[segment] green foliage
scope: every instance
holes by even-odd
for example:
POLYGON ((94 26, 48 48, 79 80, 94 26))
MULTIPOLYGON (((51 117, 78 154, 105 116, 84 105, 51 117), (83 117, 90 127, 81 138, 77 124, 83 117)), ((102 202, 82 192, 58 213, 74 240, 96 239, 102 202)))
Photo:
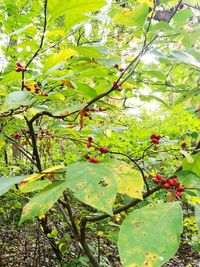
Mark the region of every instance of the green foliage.
POLYGON ((20 176, 16 177, 9 177, 7 178, 1 177, 0 182, 0 195, 2 195, 8 191, 11 187, 17 183, 19 183, 21 181, 26 177, 24 176, 20 176))

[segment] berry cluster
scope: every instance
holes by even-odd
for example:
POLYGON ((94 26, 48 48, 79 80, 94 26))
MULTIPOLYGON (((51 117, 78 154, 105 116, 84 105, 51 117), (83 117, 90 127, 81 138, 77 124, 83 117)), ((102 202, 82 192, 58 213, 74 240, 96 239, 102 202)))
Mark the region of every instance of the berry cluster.
POLYGON ((38 85, 36 84, 38 83, 34 84, 34 89, 36 94, 40 92, 40 89, 38 85))
MULTIPOLYGON (((54 134, 51 132, 47 130, 42 130, 44 129, 40 128, 39 131, 35 131, 34 133, 35 137, 39 139, 40 141, 45 137, 50 138, 54 138, 54 134)), ((13 134, 10 136, 16 139, 20 139, 24 134, 24 137, 28 138, 29 140, 30 136, 30 131, 25 129, 21 129, 21 131, 13 134)))
POLYGON ((118 64, 116 64, 115 63, 114 68, 118 69, 122 74, 125 70, 124 68, 120 68, 118 64))
POLYGON ((153 182, 157 184, 162 184, 163 188, 166 189, 170 190, 170 189, 174 191, 175 193, 175 195, 179 200, 182 196, 182 192, 186 191, 185 190, 185 187, 180 184, 177 179, 177 177, 174 177, 167 179, 163 177, 159 174, 156 174, 155 178, 152 179, 153 182))
POLYGON ((15 72, 24 72, 28 69, 24 67, 23 67, 21 63, 19 62, 15 63, 17 64, 17 66, 15 70, 17 71, 15 72))
POLYGON ((161 137, 160 135, 152 134, 150 138, 152 143, 157 144, 159 144, 161 137))
POLYGON ((54 134, 50 131, 46 130, 43 130, 41 127, 38 133, 35 132, 35 133, 38 137, 39 140, 42 141, 44 137, 51 138, 49 137, 54 138, 54 134))
POLYGON ((99 150, 101 153, 108 153, 109 151, 107 147, 100 147, 99 150))
POLYGON ((13 134, 10 136, 16 139, 20 139, 22 137, 22 133, 20 132, 18 132, 13 134))
MULTIPOLYGON (((48 93, 44 93, 44 91, 40 89, 37 83, 35 83, 34 86, 34 91, 37 95, 39 92, 41 96, 48 96, 48 93)), ((24 86, 24 87, 27 91, 31 91, 32 90, 31 86, 25 83, 24 86)))
MULTIPOLYGON (((90 157, 88 153, 87 153, 84 155, 85 159, 89 160, 89 162, 93 163, 97 163, 99 162, 98 158, 94 157, 90 157)), ((95 149, 98 149, 100 153, 104 154, 109 152, 108 148, 106 147, 98 147, 100 148, 95 147, 95 149)), ((93 138, 92 136, 89 136, 87 140, 86 146, 88 147, 86 148, 90 148, 92 146, 93 138)))

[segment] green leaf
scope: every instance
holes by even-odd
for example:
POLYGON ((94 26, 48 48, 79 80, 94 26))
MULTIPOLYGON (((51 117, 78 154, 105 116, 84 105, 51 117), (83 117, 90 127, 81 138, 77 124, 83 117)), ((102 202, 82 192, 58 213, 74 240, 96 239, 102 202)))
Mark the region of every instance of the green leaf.
POLYGON ((106 4, 105 0, 94 0, 96 1, 90 0, 77 0, 75 1, 71 0, 65 1, 67 0, 49 0, 48 3, 49 12, 52 18, 54 18, 58 17, 62 15, 65 15, 65 25, 67 30, 77 23, 78 23, 88 18, 85 14, 85 13, 89 12, 93 12, 98 10, 106 4))
POLYGON ((200 234, 200 205, 196 205, 195 207, 195 211, 196 223, 197 221, 199 236, 200 234))
POLYGON ((78 0, 76 1, 72 0, 68 0, 65 12, 65 26, 67 30, 69 29, 76 24, 88 19, 88 18, 85 14, 85 13, 97 11, 98 10, 106 4, 105 0, 78 0))
POLYGON ((98 49, 94 47, 90 47, 76 46, 71 46, 69 47, 76 51, 81 55, 92 58, 100 58, 104 57, 104 55, 98 51, 98 49))
POLYGON ((61 110, 57 110, 52 113, 54 114, 52 115, 57 116, 69 115, 67 114, 72 113, 80 110, 84 108, 85 107, 85 103, 81 103, 79 104, 75 104, 77 105, 70 106, 65 109, 61 110))
POLYGON ((107 213, 111 215, 113 214, 112 209, 115 199, 117 193, 117 189, 116 182, 114 178, 111 170, 107 168, 101 163, 97 164, 86 162, 78 162, 69 166, 67 172, 67 184, 69 188, 73 191, 75 196, 81 201, 99 210, 107 213))
POLYGON ((144 101, 149 102, 154 100, 161 103, 162 104, 166 107, 169 108, 168 104, 163 100, 161 98, 151 95, 141 95, 139 96, 142 101, 144 101))
POLYGON ((10 177, 6 178, 2 177, 0 179, 0 196, 7 192, 12 186, 18 183, 24 179, 25 178, 27 177, 25 176, 17 176, 15 177, 10 177))
POLYGON ((1 112, 4 112, 8 110, 17 108, 23 105, 24 106, 28 106, 32 104, 33 102, 33 101, 29 92, 21 91, 15 91, 17 92, 13 92, 7 95, 1 108, 1 112))
POLYGON ((184 159, 182 163, 182 169, 184 170, 188 170, 194 173, 199 177, 200 177, 200 154, 195 154, 197 155, 192 155, 192 160, 188 161, 187 159, 184 159))
POLYGON ((193 15, 191 9, 183 9, 181 10, 175 14, 174 18, 173 16, 173 21, 174 21, 176 25, 181 26, 179 25, 184 25, 189 18, 193 15))
POLYGON ((67 49, 64 49, 59 52, 54 54, 49 57, 48 58, 46 62, 45 61, 44 73, 46 72, 54 66, 58 65, 59 64, 63 63, 69 58, 77 53, 76 51, 70 48, 65 48, 67 49))
POLYGON ((86 84, 82 83, 76 83, 77 89, 78 92, 82 95, 89 98, 93 98, 97 96, 97 92, 91 87, 86 84))
POLYGON ((175 105, 182 104, 180 103, 184 102, 189 99, 195 95, 200 93, 199 90, 198 86, 197 88, 191 89, 186 92, 187 93, 182 93, 180 97, 176 100, 175 105))
POLYGON ((126 8, 120 9, 120 11, 114 16, 113 20, 116 24, 120 24, 128 26, 138 26, 142 27, 145 22, 147 16, 149 11, 147 4, 143 3, 142 3, 132 10, 133 9, 126 8))
POLYGON ((195 66, 200 67, 200 61, 198 59, 191 55, 185 52, 177 51, 172 52, 169 56, 169 58, 174 59, 174 60, 188 64, 194 65, 195 66))
POLYGON ((55 100, 59 100, 64 101, 65 99, 65 97, 62 93, 58 92, 51 92, 53 93, 49 93, 48 98, 49 99, 55 100))
POLYGON ((182 210, 180 205, 176 202, 172 203, 152 204, 140 209, 134 210, 123 222, 120 229, 118 244, 119 252, 122 263, 124 267, 143 267, 147 266, 156 267, 162 266, 166 262, 175 254, 179 246, 180 240, 180 236, 182 232, 182 210))
POLYGON ((66 182, 64 181, 60 181, 51 184, 44 188, 41 192, 37 194, 32 198, 30 200, 23 208, 19 224, 20 224, 29 219, 31 219, 35 217, 43 215, 46 211, 48 211, 61 196, 63 192, 66 188, 66 182))

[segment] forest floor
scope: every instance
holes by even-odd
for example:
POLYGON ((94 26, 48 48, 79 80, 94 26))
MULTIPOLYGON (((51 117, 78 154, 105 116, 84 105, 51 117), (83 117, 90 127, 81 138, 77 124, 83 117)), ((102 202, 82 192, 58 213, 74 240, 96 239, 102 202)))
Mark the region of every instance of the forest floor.
MULTIPOLYGON (((30 228, 26 226, 23 226, 19 229, 6 229, 3 227, 1 227, 0 232, 0 267, 56 267, 61 265, 56 264, 55 258, 53 254, 49 244, 45 236, 41 235, 41 231, 34 227, 30 228)), ((185 245, 181 245, 176 255, 167 263, 162 266, 164 267, 200 267, 200 255, 192 249, 192 247, 186 244, 185 245)), ((109 241, 104 241, 106 242, 102 242, 102 254, 107 253, 103 256, 109 260, 110 266, 115 267, 121 267, 117 253, 117 250, 115 246, 111 245, 109 241)), ((73 251, 72 247, 70 252, 72 259, 75 254, 75 251, 73 251)), ((61 266, 82 266, 84 265, 71 265, 65 264, 61 266)))

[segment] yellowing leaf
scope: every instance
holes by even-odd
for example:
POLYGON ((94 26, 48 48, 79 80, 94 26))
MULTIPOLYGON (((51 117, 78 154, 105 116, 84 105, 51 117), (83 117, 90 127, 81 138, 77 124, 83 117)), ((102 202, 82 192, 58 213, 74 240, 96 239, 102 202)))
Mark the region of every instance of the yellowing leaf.
POLYGON ((76 24, 87 19, 88 18, 85 14, 85 13, 97 11, 106 4, 106 0, 75 0, 77 1, 71 0, 48 0, 48 5, 49 13, 52 18, 55 18, 60 16, 65 15, 65 26, 67 30, 69 29, 76 24))
POLYGON ((27 177, 27 178, 20 182, 19 187, 27 183, 30 183, 39 179, 49 173, 51 173, 59 169, 62 169, 66 167, 62 165, 56 165, 58 166, 51 167, 45 170, 41 173, 39 173, 33 174, 27 177))
POLYGON ((146 3, 149 7, 153 7, 154 5, 153 0, 136 0, 140 3, 146 3))
POLYGON ((46 64, 45 62, 44 72, 48 72, 46 71, 50 69, 54 66, 62 63, 66 61, 65 60, 78 53, 74 50, 70 48, 65 48, 67 49, 64 49, 57 53, 52 55, 49 57, 48 58, 46 64))
POLYGON ((32 218, 43 215, 46 211, 48 211, 61 196, 63 192, 66 188, 66 182, 64 181, 58 181, 47 186, 41 191, 32 198, 30 200, 23 208, 19 224, 20 224, 25 221, 32 218))
POLYGON ((117 173, 116 177, 118 188, 118 192, 122 194, 125 194, 131 197, 139 199, 143 199, 142 195, 143 183, 143 179, 139 171, 136 170, 131 168, 128 164, 122 164, 115 169, 117 173))
POLYGON ((120 24, 128 26, 143 26, 149 11, 149 9, 146 3, 143 3, 139 5, 134 9, 126 8, 121 9, 114 17, 113 20, 116 24, 120 24))
POLYGON ((123 194, 125 194, 131 197, 139 199, 143 199, 142 194, 142 192, 144 184, 143 179, 141 173, 137 170, 133 169, 130 165, 123 162, 112 160, 110 160, 105 163, 107 166, 111 167, 115 174, 115 178, 117 182, 117 192, 123 194))

